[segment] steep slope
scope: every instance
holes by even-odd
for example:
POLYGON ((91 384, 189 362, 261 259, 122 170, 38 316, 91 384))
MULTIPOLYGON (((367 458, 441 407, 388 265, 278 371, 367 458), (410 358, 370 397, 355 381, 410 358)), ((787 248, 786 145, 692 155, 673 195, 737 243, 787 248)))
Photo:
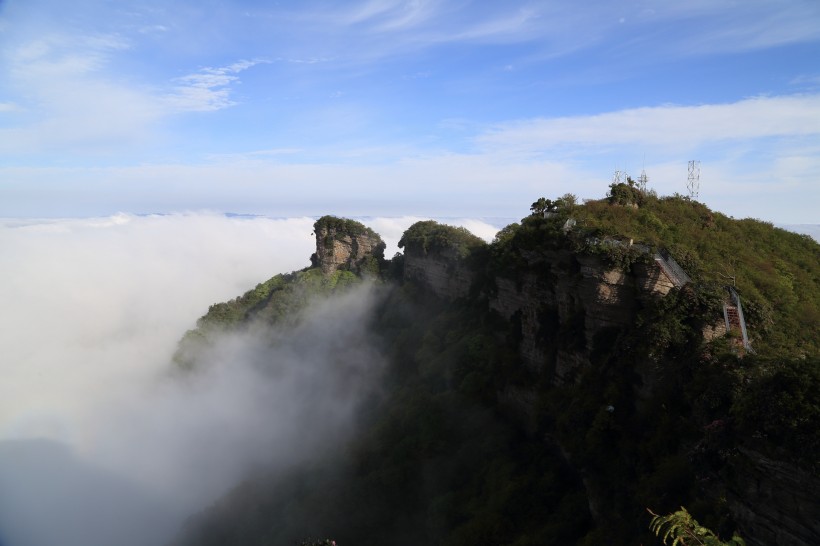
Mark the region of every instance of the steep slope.
MULTIPOLYGON (((461 229, 423 221, 409 228, 400 244, 406 251, 388 264, 381 262, 378 244, 353 244, 354 237, 374 235, 338 219, 318 221, 315 268, 275 278, 231 303, 215 305, 181 344, 181 355, 207 349, 209 328, 285 320, 308 299, 345 289, 362 275, 379 271, 387 289, 369 328, 389 365, 381 397, 371 400, 361 415, 361 434, 342 451, 286 472, 258 475, 193 522, 178 544, 289 544, 308 536, 332 536, 341 544, 649 544, 647 507, 665 513, 686 504, 696 518, 727 537, 737 528, 750 544, 811 544, 820 541, 817 471, 820 466, 820 366, 817 335, 820 306, 820 249, 813 241, 753 220, 735 221, 687 199, 634 194, 639 206, 624 206, 615 199, 578 205, 563 197, 559 209, 532 215, 502 230, 490 246, 461 229), (753 351, 745 350, 725 327, 726 284, 742 297, 753 351)), ((178 361, 191 367, 195 357, 178 361)))

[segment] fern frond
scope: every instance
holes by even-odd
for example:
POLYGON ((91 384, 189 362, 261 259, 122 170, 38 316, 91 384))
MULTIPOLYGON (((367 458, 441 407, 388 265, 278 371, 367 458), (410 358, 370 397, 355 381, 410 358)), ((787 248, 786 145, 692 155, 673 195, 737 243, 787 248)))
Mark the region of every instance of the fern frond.
POLYGON ((649 527, 652 532, 661 539, 664 546, 745 546, 745 542, 735 534, 729 542, 723 542, 709 529, 699 524, 688 512, 685 508, 681 507, 679 511, 663 516, 655 513, 648 509, 647 510, 652 516, 649 527))

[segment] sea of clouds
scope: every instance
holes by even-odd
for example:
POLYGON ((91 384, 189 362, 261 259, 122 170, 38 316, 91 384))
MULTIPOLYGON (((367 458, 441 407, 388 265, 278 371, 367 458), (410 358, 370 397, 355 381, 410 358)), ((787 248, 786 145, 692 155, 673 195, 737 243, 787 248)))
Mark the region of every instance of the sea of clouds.
MULTIPOLYGON (((121 214, 106 218, 51 220, 0 220, 0 349, 0 543, 4 546, 111 546, 165 544, 188 516, 214 502, 249 470, 262 464, 288 465, 339 444, 351 433, 358 403, 377 389, 383 363, 361 325, 378 296, 378 287, 364 285, 357 293, 313 305, 296 331, 253 330, 221 337, 201 372, 188 376, 169 373, 177 341, 213 303, 231 299, 276 274, 306 267, 314 249, 313 218, 231 217, 211 212, 144 216, 121 214)), ((403 231, 420 217, 362 219, 385 238, 390 258, 403 231)), ((444 219, 490 240, 504 221, 444 219)))

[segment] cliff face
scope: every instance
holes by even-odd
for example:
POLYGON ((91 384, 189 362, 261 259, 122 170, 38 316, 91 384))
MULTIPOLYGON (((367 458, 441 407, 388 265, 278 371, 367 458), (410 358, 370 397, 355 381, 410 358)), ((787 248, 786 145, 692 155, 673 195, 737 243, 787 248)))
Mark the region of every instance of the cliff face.
POLYGON ((475 273, 451 253, 422 254, 408 250, 405 254, 404 267, 404 280, 418 282, 436 294, 440 298, 452 301, 456 299, 466 297, 475 278, 475 273))
MULTIPOLYGON (((657 254, 632 265, 628 272, 609 265, 600 255, 559 249, 520 253, 523 261, 508 274, 499 274, 488 280, 493 289, 476 285, 481 276, 456 253, 448 250, 426 251, 409 247, 405 252, 404 279, 420 283, 442 299, 454 301, 485 290, 488 306, 518 329, 517 346, 522 363, 537 377, 546 377, 556 386, 575 384, 582 371, 590 366, 593 352, 611 341, 608 332, 625 331, 633 327, 640 311, 653 299, 663 298, 689 280, 684 271, 670 271, 669 264, 678 267, 670 257, 657 254)), ((792 464, 768 459, 752 451, 740 449, 740 453, 726 469, 727 475, 719 480, 730 511, 748 544, 758 546, 771 545, 803 546, 820 542, 820 512, 817 507, 818 479, 792 464)), ((497 404, 531 434, 537 430, 536 417, 539 386, 506 384, 497 393, 497 404)), ((579 468, 591 513, 596 520, 611 509, 594 478, 586 476, 584 468, 579 468)), ((634 362, 634 369, 642 378, 641 396, 650 396, 658 372, 653 362, 634 362)), ((704 325, 702 332, 706 341, 726 334, 722 320, 717 315, 713 324, 704 325)), ((573 466, 574 456, 553 439, 568 463, 573 466)))
MULTIPOLYGON (((552 374, 555 383, 570 382, 580 369, 589 364, 589 355, 595 348, 596 336, 607 329, 624 329, 632 326, 641 303, 651 298, 665 296, 676 284, 657 262, 637 264, 630 273, 608 266, 600 256, 561 250, 525 253, 526 267, 516 271, 515 277, 496 276, 493 280, 495 289, 489 297, 489 307, 520 328, 520 354, 525 365, 533 372, 552 374)), ((410 247, 405 252, 404 279, 420 282, 440 298, 451 301, 468 296, 477 276, 475 271, 453 252, 448 250, 425 252, 410 247)))
POLYGON ((420 283, 444 300, 452 301, 467 296, 476 276, 476 272, 473 266, 465 261, 471 250, 486 245, 482 240, 462 228, 444 225, 431 221, 421 221, 411 226, 404 234, 398 246, 405 249, 403 280, 420 283))
MULTIPOLYGON (((253 310, 273 308, 293 312, 300 297, 284 300, 290 285, 299 297, 310 280, 317 289, 368 271, 385 271, 384 282, 397 281, 375 313, 371 333, 393 360, 395 376, 359 449, 346 453, 357 482, 340 484, 310 467, 295 483, 316 483, 300 500, 294 491, 260 493, 259 542, 247 542, 248 532, 240 528, 235 542, 218 539, 219 544, 267 544, 272 533, 290 521, 306 521, 316 529, 338 529, 351 535, 335 537, 350 543, 391 543, 391 538, 417 532, 408 543, 472 543, 486 539, 488 530, 508 529, 509 536, 489 538, 491 543, 513 543, 517 537, 538 544, 567 543, 648 544, 656 539, 648 534, 645 507, 664 513, 686 504, 703 524, 729 537, 735 528, 748 544, 820 545, 817 475, 799 469, 798 451, 818 452, 800 437, 799 448, 782 445, 792 428, 819 422, 811 409, 820 379, 806 382, 805 403, 789 382, 771 381, 757 398, 746 396, 764 370, 754 358, 739 360, 722 341, 706 346, 701 342, 725 334, 723 315, 713 310, 718 295, 706 282, 686 285, 687 274, 665 253, 650 254, 650 247, 568 232, 536 217, 498 233, 497 244, 488 245, 462 229, 421 221, 406 231, 399 244, 405 254, 383 267, 381 238, 359 223, 326 216, 315 224, 316 248, 311 269, 261 285, 238 303, 253 310), (303 518, 290 515, 302 501, 303 518), (762 429, 748 423, 766 420, 762 429), (351 516, 365 518, 351 526, 351 516)), ((694 269, 700 265, 677 246, 675 255, 694 269)), ((236 518, 258 511, 239 502, 236 518)), ((276 543, 296 542, 297 535, 276 543)))
POLYGON ((820 506, 817 501, 820 479, 791 464, 773 460, 751 450, 741 449, 730 467, 727 483, 727 502, 735 518, 744 530, 749 546, 777 545, 782 546, 801 546, 820 543, 820 506))
POLYGON ((359 273, 366 271, 373 273, 378 272, 377 262, 382 260, 385 245, 380 236, 359 222, 329 216, 325 216, 317 221, 314 226, 314 231, 316 238, 316 253, 311 257, 314 267, 320 267, 323 273, 327 275, 341 269, 359 273))
POLYGON ((665 296, 675 284, 657 263, 638 264, 628 273, 610 266, 599 256, 562 250, 527 255, 529 272, 515 279, 498 277, 494 280, 498 291, 490 300, 490 307, 509 320, 521 320, 521 355, 526 365, 536 372, 551 368, 555 383, 570 382, 583 366, 588 365, 590 353, 596 348, 597 336, 608 329, 625 329, 632 326, 641 304, 652 298, 665 296), (562 338, 556 341, 556 328, 562 338))

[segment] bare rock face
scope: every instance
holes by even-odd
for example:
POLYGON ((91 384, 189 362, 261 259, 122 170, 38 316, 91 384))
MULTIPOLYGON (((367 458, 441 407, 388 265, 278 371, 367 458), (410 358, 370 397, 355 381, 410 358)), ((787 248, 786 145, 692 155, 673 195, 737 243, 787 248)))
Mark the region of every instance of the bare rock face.
POLYGON ((630 273, 609 266, 597 255, 572 252, 566 249, 525 255, 530 272, 518 275, 515 279, 501 277, 494 279, 497 289, 489 304, 504 317, 519 324, 521 336, 520 353, 526 365, 535 372, 552 371, 556 384, 571 382, 579 370, 590 364, 589 356, 596 342, 598 334, 608 329, 623 329, 631 326, 642 303, 651 298, 664 296, 676 285, 655 262, 633 268, 630 273))
MULTIPOLYGON (((651 260, 635 265, 630 272, 609 266, 600 255, 561 249, 547 251, 521 252, 526 264, 515 270, 512 277, 499 276, 494 279, 495 289, 488 299, 490 308, 514 324, 520 335, 519 349, 523 362, 532 372, 548 374, 558 384, 572 382, 588 364, 596 343, 606 343, 603 331, 631 328, 640 307, 649 299, 664 296, 681 283, 665 269, 666 260, 651 260)), ((468 296, 477 274, 466 258, 471 250, 484 243, 456 228, 431 222, 417 222, 406 232, 400 243, 404 248, 404 280, 418 282, 441 298, 450 301, 468 296)))
POLYGON ((742 534, 750 546, 782 545, 787 546, 804 546, 810 544, 820 544, 820 506, 817 502, 820 480, 817 476, 788 463, 772 460, 751 450, 741 449, 732 466, 726 495, 729 507, 741 528, 742 534))
POLYGON ((404 273, 404 279, 420 282, 425 285, 439 297, 448 300, 453 300, 467 296, 474 277, 473 272, 457 261, 438 255, 421 255, 409 253, 405 254, 404 273))
POLYGON ((320 267, 324 274, 328 275, 338 270, 347 270, 357 273, 369 271, 376 273, 378 269, 378 264, 383 258, 385 245, 379 235, 359 222, 325 215, 314 224, 314 233, 316 237, 316 252, 311 258, 314 267, 320 267))

